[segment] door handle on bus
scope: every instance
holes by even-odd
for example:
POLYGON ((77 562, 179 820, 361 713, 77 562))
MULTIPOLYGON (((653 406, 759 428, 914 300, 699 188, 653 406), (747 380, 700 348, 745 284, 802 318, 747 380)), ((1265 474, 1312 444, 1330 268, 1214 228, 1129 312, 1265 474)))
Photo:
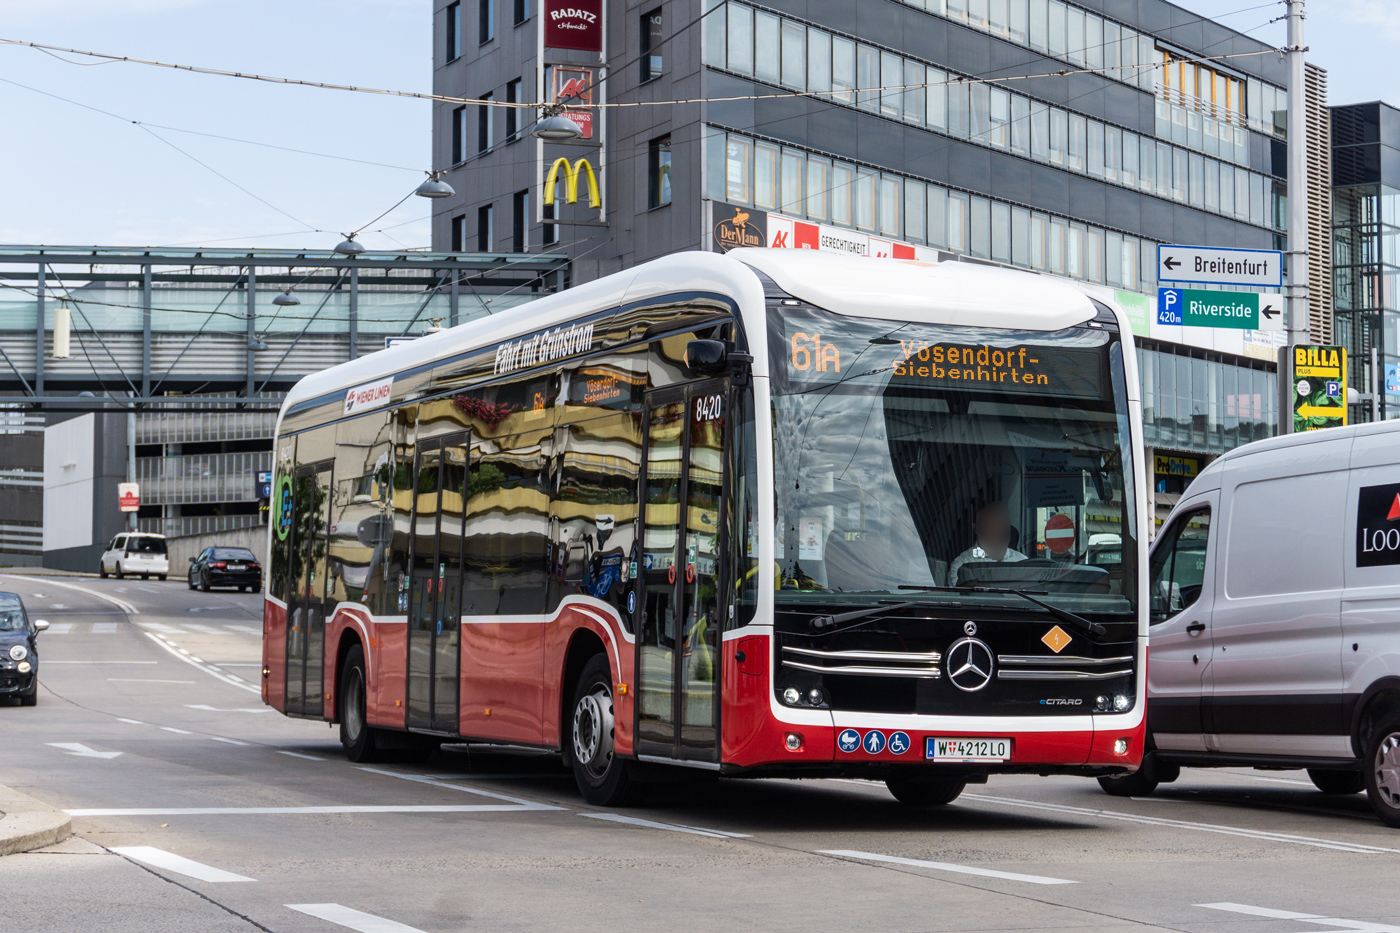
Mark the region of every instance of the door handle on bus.
POLYGON ((1195 637, 1205 630, 1205 626, 1203 623, 1193 622, 1186 627, 1186 632, 1195 637))

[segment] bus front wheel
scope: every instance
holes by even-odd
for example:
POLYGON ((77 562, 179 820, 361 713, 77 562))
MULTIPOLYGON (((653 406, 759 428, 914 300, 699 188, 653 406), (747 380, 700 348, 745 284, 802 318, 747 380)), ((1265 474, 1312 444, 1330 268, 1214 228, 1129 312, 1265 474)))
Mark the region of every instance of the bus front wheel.
POLYGON ((958 778, 900 777, 888 777, 885 782, 890 793, 903 805, 917 807, 943 806, 955 800, 963 791, 967 782, 958 778))
POLYGON ((342 667, 340 697, 340 738, 348 759, 353 762, 374 762, 379 757, 375 739, 375 730, 367 724, 366 703, 367 698, 364 653, 362 647, 356 644, 349 651, 342 667))
POLYGON ((613 679, 607 657, 601 654, 594 657, 586 664, 577 684, 567 728, 574 776, 582 796, 590 804, 609 807, 624 806, 639 800, 643 790, 630 774, 630 763, 614 754, 614 722, 613 679))

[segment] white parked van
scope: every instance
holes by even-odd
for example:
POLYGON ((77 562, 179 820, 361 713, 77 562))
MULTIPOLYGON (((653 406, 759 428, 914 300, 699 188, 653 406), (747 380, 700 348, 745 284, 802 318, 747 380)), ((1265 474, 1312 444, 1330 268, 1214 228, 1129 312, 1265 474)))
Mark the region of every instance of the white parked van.
POLYGON ((116 534, 100 557, 99 576, 106 579, 110 572, 120 579, 128 575, 140 575, 144 580, 155 574, 160 580, 166 580, 169 570, 166 540, 163 535, 134 532, 116 534))
POLYGON ((1306 769, 1320 791, 1338 794, 1366 791, 1377 814, 1389 825, 1400 826, 1400 422, 1384 422, 1279 437, 1242 446, 1212 463, 1191 483, 1157 536, 1151 552, 1147 754, 1138 773, 1099 781, 1112 794, 1143 795, 1178 776, 1181 765, 1306 769))

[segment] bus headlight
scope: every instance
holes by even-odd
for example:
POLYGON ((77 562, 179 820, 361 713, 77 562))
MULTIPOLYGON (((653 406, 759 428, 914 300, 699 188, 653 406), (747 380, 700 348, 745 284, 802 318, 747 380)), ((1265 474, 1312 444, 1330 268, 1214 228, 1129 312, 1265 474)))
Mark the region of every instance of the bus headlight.
POLYGON ((796 706, 801 702, 802 696, 800 691, 796 687, 790 686, 783 690, 783 698, 785 703, 790 706, 796 706))
POLYGON ((1114 711, 1124 711, 1128 709, 1131 704, 1130 697, 1120 694, 1114 697, 1113 704, 1114 711))

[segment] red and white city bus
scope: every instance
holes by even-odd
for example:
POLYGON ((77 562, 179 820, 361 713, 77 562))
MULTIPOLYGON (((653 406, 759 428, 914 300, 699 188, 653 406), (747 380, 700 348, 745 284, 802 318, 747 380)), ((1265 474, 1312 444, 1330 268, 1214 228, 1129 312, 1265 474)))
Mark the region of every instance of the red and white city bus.
POLYGON ((261 694, 285 715, 335 722, 351 760, 455 741, 557 749, 591 803, 619 805, 681 766, 737 776, 857 776, 882 779, 904 803, 943 804, 991 772, 1114 774, 1137 768, 1143 751, 1146 650, 1144 481, 1136 367, 1129 326, 1107 292, 1061 279, 970 263, 867 259, 788 249, 677 254, 306 377, 289 393, 277 426, 261 694))

